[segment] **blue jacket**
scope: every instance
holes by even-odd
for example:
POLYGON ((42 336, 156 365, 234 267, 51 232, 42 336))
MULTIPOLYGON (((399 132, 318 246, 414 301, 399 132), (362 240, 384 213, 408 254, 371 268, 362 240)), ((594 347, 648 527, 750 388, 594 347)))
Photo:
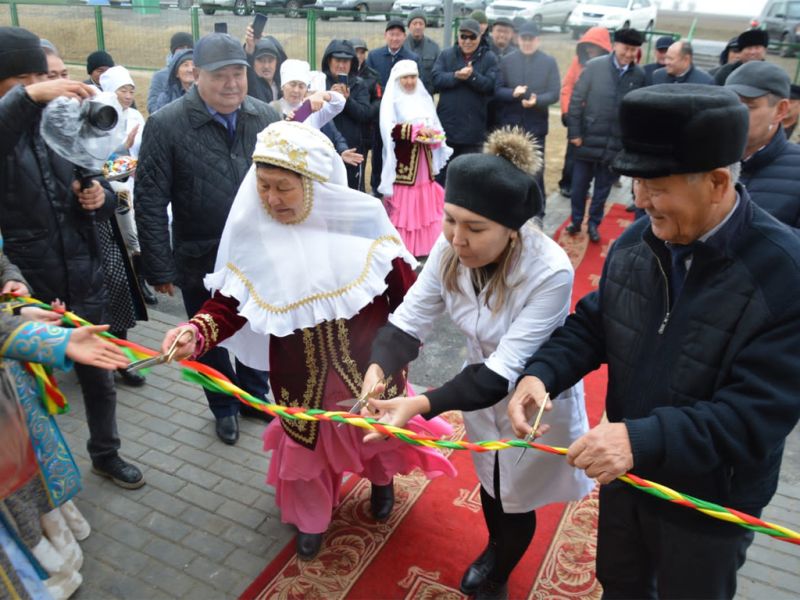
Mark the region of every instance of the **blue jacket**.
POLYGON ((434 89, 440 94, 437 112, 446 134, 448 143, 463 145, 474 145, 483 143, 487 129, 487 107, 494 94, 498 63, 496 55, 487 48, 479 47, 472 57, 473 74, 469 80, 464 81, 455 77, 456 71, 466 66, 464 53, 455 45, 442 51, 434 66, 433 73, 434 89))
POLYGON ((705 84, 714 85, 714 79, 706 72, 693 66, 682 77, 675 77, 667 73, 666 68, 661 68, 655 71, 652 75, 652 84, 675 83, 686 83, 705 84))
POLYGON ((742 163, 741 183, 746 186, 752 200, 778 220, 794 228, 800 228, 800 146, 787 141, 782 126, 768 144, 742 163))
POLYGON ((397 53, 392 55, 389 50, 387 45, 369 52, 367 57, 366 64, 379 73, 381 87, 385 90, 391 70, 395 63, 401 60, 412 60, 417 62, 420 74, 424 73, 423 66, 417 54, 414 53, 405 46, 401 46, 397 53))
POLYGON ((499 125, 520 125, 527 131, 538 137, 548 134, 548 107, 559 101, 560 85, 560 77, 556 61, 553 57, 539 50, 530 56, 518 51, 506 55, 500 62, 495 90, 495 96, 497 107, 497 121, 499 125), (519 85, 527 85, 527 92, 536 94, 536 104, 531 109, 522 107, 521 98, 513 98, 514 88, 519 85))
MULTIPOLYGON (((680 295, 669 308, 670 255, 663 241, 654 237, 648 218, 636 221, 615 241, 604 264, 599 289, 580 300, 573 314, 530 359, 524 374, 540 377, 552 398, 604 363, 608 364, 607 413, 610 423, 625 422, 633 453, 633 473, 695 497, 756 514, 769 502, 776 489, 784 442, 798 421, 800 406, 796 384, 800 361, 800 302, 800 241, 794 231, 769 216, 749 199, 746 191, 739 185, 740 204, 728 222, 706 242, 698 242, 680 295)), ((666 516, 668 504, 660 504, 666 516)))

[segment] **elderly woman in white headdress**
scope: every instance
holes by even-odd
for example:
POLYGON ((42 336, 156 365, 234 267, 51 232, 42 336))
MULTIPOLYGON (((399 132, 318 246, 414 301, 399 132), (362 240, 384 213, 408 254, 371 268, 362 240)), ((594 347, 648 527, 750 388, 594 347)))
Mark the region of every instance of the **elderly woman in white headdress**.
POLYGON ((380 130, 383 143, 383 164, 379 191, 384 197, 390 219, 400 233, 408 249, 416 256, 427 256, 441 231, 444 190, 433 178, 444 166, 453 152, 445 143, 443 130, 431 97, 419 79, 417 62, 409 60, 400 60, 392 69, 380 107, 380 130))
MULTIPOLYGON (((240 361, 264 370, 269 362, 271 384, 278 402, 283 405, 332 410, 352 407, 360 391, 374 333, 386 323, 389 312, 399 305, 414 280, 415 258, 408 253, 380 203, 370 196, 348 188, 344 165, 328 139, 319 131, 300 123, 285 121, 273 123, 259 135, 251 168, 240 188, 226 223, 217 257, 216 270, 205 279, 214 295, 188 323, 168 332, 162 345, 167 348, 184 329, 192 333, 180 344, 176 359, 200 354, 221 343, 233 351, 240 361)), ((309 559, 316 555, 337 503, 343 472, 362 474, 372 482, 370 509, 375 520, 387 519, 394 503, 393 476, 419 467, 429 476, 454 473, 452 465, 437 452, 393 442, 385 449, 362 444, 360 431, 354 427, 306 421, 274 420, 264 434, 265 449, 273 451, 267 481, 274 486, 283 521, 298 526, 297 551, 300 558, 309 559)), ((405 368, 399 368, 386 379, 392 394, 404 393, 405 368)), ((439 421, 426 429, 440 435, 448 429, 439 421)))

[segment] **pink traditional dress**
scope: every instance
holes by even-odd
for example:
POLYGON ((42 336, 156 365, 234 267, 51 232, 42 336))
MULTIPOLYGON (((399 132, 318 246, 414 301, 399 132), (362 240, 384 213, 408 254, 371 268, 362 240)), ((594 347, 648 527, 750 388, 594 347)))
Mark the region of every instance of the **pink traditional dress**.
MULTIPOLYGON (((347 187, 344 165, 325 135, 303 123, 275 122, 259 134, 251 167, 236 196, 223 233, 214 272, 204 281, 214 295, 190 321, 202 335, 201 352, 221 343, 246 365, 269 370, 277 404, 346 411, 360 394, 363 374, 368 366, 373 338, 415 279, 416 260, 407 251, 378 200, 347 187), (280 167, 301 174, 305 193, 304 212, 293 223, 283 224, 273 218, 257 192, 255 171, 259 164, 280 167)), ((294 524, 302 533, 323 533, 327 528, 338 500, 342 476, 348 472, 363 476, 377 486, 390 484, 393 476, 420 468, 430 477, 456 473, 450 462, 437 451, 417 448, 398 441, 377 445, 362 443, 363 431, 348 425, 275 419, 264 432, 264 449, 273 452, 266 481, 274 487, 283 522, 294 524)), ((389 378, 387 395, 405 392, 405 367, 389 378)), ((420 424, 435 436, 450 433, 444 421, 420 424)))
POLYGON ((380 109, 380 127, 383 144, 383 164, 379 192, 383 194, 390 220, 396 227, 409 251, 415 256, 427 256, 440 233, 443 215, 444 189, 433 179, 454 152, 445 144, 443 129, 436 113, 433 101, 418 77, 413 92, 406 91, 399 80, 406 75, 418 75, 416 61, 401 60, 392 69, 380 109), (424 128, 436 130, 437 135, 432 138, 420 136, 420 130, 424 128))

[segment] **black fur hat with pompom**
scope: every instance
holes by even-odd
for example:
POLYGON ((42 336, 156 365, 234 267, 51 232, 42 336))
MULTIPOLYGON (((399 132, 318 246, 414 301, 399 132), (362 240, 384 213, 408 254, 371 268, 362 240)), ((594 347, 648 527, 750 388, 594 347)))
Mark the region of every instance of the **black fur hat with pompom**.
POLYGON ((459 156, 448 165, 446 179, 445 202, 459 206, 515 230, 520 229, 526 221, 541 211, 543 201, 542 194, 534 178, 542 166, 541 150, 533 137, 518 127, 505 127, 492 133, 487 140, 482 154, 467 154, 459 156))

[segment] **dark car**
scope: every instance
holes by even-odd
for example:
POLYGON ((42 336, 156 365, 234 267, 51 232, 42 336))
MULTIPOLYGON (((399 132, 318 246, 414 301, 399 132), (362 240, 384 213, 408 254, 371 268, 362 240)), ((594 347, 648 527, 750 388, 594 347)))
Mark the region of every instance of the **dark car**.
POLYGON ((785 45, 779 46, 779 53, 783 56, 793 56, 800 43, 800 0, 769 0, 757 20, 758 24, 768 32, 771 41, 778 41, 785 45))
POLYGON ((257 13, 259 6, 271 10, 284 10, 286 17, 293 18, 298 18, 305 15, 305 9, 314 5, 317 0, 255 0, 257 13))
MULTIPOLYGON (((442 0, 395 0, 391 10, 394 13, 400 13, 407 16, 411 12, 415 10, 421 10, 425 13, 428 26, 433 27, 437 27, 443 23, 444 17, 442 0)), ((474 10, 483 10, 490 4, 491 0, 453 0, 453 13, 457 16, 459 15, 464 16, 468 15, 474 10)))

